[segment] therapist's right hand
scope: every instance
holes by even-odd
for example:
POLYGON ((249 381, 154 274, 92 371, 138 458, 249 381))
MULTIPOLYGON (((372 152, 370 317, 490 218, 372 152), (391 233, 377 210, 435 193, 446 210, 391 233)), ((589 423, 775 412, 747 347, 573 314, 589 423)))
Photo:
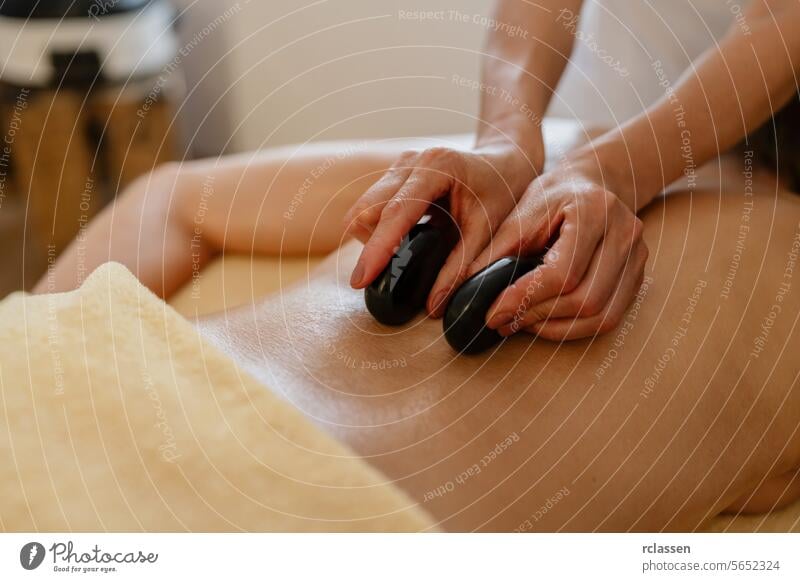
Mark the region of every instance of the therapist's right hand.
POLYGON ((386 267, 403 238, 426 212, 431 204, 436 201, 450 212, 459 229, 460 239, 440 272, 427 301, 427 310, 434 317, 440 317, 449 297, 466 277, 468 268, 486 246, 498 227, 512 210, 531 182, 541 171, 544 161, 544 150, 540 135, 533 146, 523 151, 513 143, 503 141, 481 146, 467 152, 440 147, 419 151, 404 152, 397 161, 352 207, 345 218, 346 232, 366 244, 351 276, 351 286, 358 289, 368 286, 386 267))

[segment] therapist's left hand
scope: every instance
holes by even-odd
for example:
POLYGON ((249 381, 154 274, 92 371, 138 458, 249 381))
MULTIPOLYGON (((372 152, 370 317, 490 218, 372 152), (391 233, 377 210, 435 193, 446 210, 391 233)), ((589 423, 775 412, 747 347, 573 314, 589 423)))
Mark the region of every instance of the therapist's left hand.
POLYGON ((362 289, 372 282, 388 264, 402 239, 433 204, 443 204, 458 227, 459 240, 440 271, 427 300, 427 312, 434 317, 441 317, 449 297, 465 278, 467 269, 490 240, 499 225, 513 208, 543 164, 544 151, 540 129, 537 134, 529 136, 530 144, 524 151, 520 144, 504 141, 488 143, 469 151, 440 148, 406 152, 389 171, 358 200, 345 218, 348 232, 364 242, 365 246, 352 274, 351 286, 362 289))
POLYGON ((619 324, 642 283, 648 250, 642 237, 643 223, 603 180, 603 173, 595 162, 578 159, 560 164, 534 180, 518 204, 501 225, 497 235, 482 252, 470 268, 470 274, 505 256, 537 254, 546 251, 543 265, 519 279, 499 296, 487 314, 487 325, 505 336, 524 330, 553 341, 577 339, 611 331, 619 324))

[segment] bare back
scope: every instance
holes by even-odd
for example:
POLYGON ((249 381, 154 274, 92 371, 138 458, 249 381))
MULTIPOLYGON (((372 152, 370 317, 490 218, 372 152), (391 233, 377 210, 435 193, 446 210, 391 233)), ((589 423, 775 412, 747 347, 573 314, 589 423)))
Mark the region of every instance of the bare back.
POLYGON ((793 385, 800 368, 796 325, 800 306, 794 263, 800 246, 800 201, 787 195, 729 196, 708 193, 672 195, 650 208, 644 218, 651 257, 645 282, 620 328, 596 339, 558 344, 520 335, 480 357, 457 356, 443 340, 441 322, 423 318, 397 329, 381 327, 364 310, 363 295, 350 289, 346 282, 358 249, 352 242, 330 257, 303 282, 280 295, 205 323, 203 330, 268 385, 404 488, 449 529, 684 529, 697 527, 743 494, 797 466, 800 399, 793 385))

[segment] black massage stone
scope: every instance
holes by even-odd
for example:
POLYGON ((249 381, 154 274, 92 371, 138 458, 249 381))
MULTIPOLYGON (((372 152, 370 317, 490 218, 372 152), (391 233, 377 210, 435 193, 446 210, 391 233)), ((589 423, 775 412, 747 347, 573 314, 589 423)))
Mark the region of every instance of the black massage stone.
POLYGON ((452 297, 446 309, 443 322, 445 338, 456 351, 465 354, 477 354, 499 343, 503 338, 500 334, 484 325, 488 310, 502 291, 522 276, 542 264, 542 256, 532 257, 507 257, 494 262, 465 281, 452 297))
POLYGON ((452 230, 425 220, 415 225, 404 239, 384 271, 365 289, 365 300, 367 308, 377 321, 386 325, 402 325, 414 318, 422 309, 439 273, 456 242, 452 230))

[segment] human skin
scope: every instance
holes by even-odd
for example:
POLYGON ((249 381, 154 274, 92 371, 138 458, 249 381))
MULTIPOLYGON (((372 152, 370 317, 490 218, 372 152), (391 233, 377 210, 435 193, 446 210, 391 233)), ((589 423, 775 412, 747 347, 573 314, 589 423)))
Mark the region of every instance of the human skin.
POLYGON ((467 275, 467 271, 536 176, 542 172, 546 153, 543 142, 542 122, 556 85, 566 65, 574 43, 574 36, 559 21, 560 10, 578 12, 582 0, 545 0, 535 3, 512 0, 501 0, 495 3, 494 21, 517 25, 524 34, 509 34, 499 29, 488 33, 482 60, 481 80, 476 89, 480 96, 480 109, 473 147, 466 151, 455 148, 440 147, 400 154, 392 169, 358 199, 345 217, 348 232, 366 244, 351 277, 351 284, 358 288, 366 286, 383 269, 398 242, 434 201, 446 207, 459 228, 460 240, 441 269, 428 298, 427 311, 440 318, 447 299, 467 275))
MULTIPOLYGON (((473 190, 480 201, 472 219, 459 222, 480 223, 483 228, 463 228, 459 252, 442 271, 433 296, 503 256, 514 253, 532 254, 546 251, 543 266, 519 279, 499 296, 488 315, 487 324, 504 335, 526 330, 554 340, 589 337, 601 331, 607 321, 616 326, 614 302, 641 279, 648 251, 641 237, 641 225, 635 215, 677 178, 725 152, 797 96, 797 74, 800 61, 800 40, 794 31, 800 21, 800 5, 794 0, 753 0, 741 13, 747 28, 734 21, 725 36, 699 56, 673 85, 666 81, 664 97, 633 118, 599 136, 534 179, 518 201, 501 225, 490 220, 491 236, 479 210, 492 209, 501 202, 470 183, 469 174, 461 171, 464 156, 439 154, 405 161, 417 178, 400 186, 367 192, 348 217, 348 223, 359 226, 355 234, 366 243, 350 282, 358 289, 367 286, 388 263, 393 249, 416 221, 430 198, 440 196, 449 183, 458 190, 458 201, 473 190)), ((542 117, 573 46, 574 24, 567 15, 578 14, 581 1, 531 3, 519 0, 497 0, 496 21, 513 24, 531 32, 529 37, 512 36, 500 29, 490 33, 485 57, 479 137, 488 133, 493 144, 505 142, 526 152, 539 133, 525 113, 531 112, 534 120, 542 117)), ((654 82, 661 82, 662 71, 653 56, 654 82)), ((496 188, 501 201, 507 197, 507 188, 496 188)))
MULTIPOLYGON (((328 254, 340 246, 346 237, 343 217, 352 204, 390 168, 401 152, 439 147, 469 150, 473 136, 465 135, 387 140, 356 143, 343 142, 317 143, 281 147, 207 160, 167 164, 138 179, 92 221, 82 236, 73 241, 35 288, 34 292, 56 292, 76 288, 90 271, 111 259, 127 266, 141 282, 161 297, 169 297, 217 254, 227 252, 299 256, 328 254)), ((568 122, 550 121, 546 122, 548 148, 563 149, 584 141, 590 128, 582 128, 568 122)))
MULTIPOLYGON (((457 357, 441 339, 441 323, 424 318, 398 330, 382 328, 367 315, 361 294, 347 287, 347 278, 360 248, 349 242, 307 280, 275 297, 198 323, 200 330, 270 389, 288 399, 326 431, 347 444, 421 503, 448 530, 629 530, 694 529, 724 509, 767 511, 798 497, 800 395, 795 380, 800 370, 796 361, 798 296, 791 288, 757 358, 750 355, 779 292, 800 218, 800 202, 756 170, 744 249, 730 280, 738 233, 746 213, 741 160, 733 159, 708 168, 717 188, 704 192, 671 194, 644 212, 645 237, 653 252, 647 267, 648 283, 641 305, 626 313, 625 325, 595 339, 561 344, 519 336, 480 358, 457 357), (458 479, 511 434, 513 442, 477 473, 458 479), (648 392, 659 359, 667 354, 670 359, 648 392), (694 294, 700 295, 688 323, 681 323, 694 294), (561 491, 561 499, 545 512, 540 510, 561 491), (452 482, 452 490, 438 496, 432 493, 452 482), (621 345, 615 345, 623 328, 628 330, 621 345)), ((192 277, 192 240, 202 208, 201 263, 221 251, 292 255, 322 254, 336 249, 344 237, 339 220, 352 200, 387 167, 403 143, 391 143, 339 159, 337 152, 353 149, 346 144, 318 145, 291 156, 292 148, 169 168, 141 181, 91 225, 84 238, 73 245, 38 286, 40 290, 73 288, 80 255, 86 272, 108 259, 123 262, 147 285, 165 297, 192 277), (311 172, 332 157, 338 161, 314 181, 289 220, 284 213, 311 172), (214 183, 214 194, 204 199, 203 183, 214 183)), ((567 148, 581 133, 561 124, 545 132, 556 145, 567 148)))
POLYGON ((645 238, 657 249, 638 303, 628 313, 625 336, 613 332, 594 339, 560 344, 517 335, 490 353, 476 357, 457 356, 443 340, 441 322, 423 317, 402 328, 386 328, 375 322, 364 309, 363 296, 348 287, 348 275, 360 249, 353 242, 331 257, 306 280, 264 301, 201 322, 200 330, 257 378, 386 475, 425 507, 443 528, 450 530, 628 531, 693 530, 727 508, 767 511, 797 497, 800 489, 796 474, 800 459, 800 391, 795 381, 800 370, 796 357, 800 300, 795 290, 784 297, 782 314, 770 328, 766 348, 757 357, 750 355, 777 295, 792 244, 800 230, 800 200, 766 195, 755 197, 747 243, 731 290, 722 298, 743 207, 712 192, 673 195, 645 215, 645 238), (492 451, 509 436, 514 442, 493 456, 492 451), (668 360, 661 371, 658 358, 668 360))

